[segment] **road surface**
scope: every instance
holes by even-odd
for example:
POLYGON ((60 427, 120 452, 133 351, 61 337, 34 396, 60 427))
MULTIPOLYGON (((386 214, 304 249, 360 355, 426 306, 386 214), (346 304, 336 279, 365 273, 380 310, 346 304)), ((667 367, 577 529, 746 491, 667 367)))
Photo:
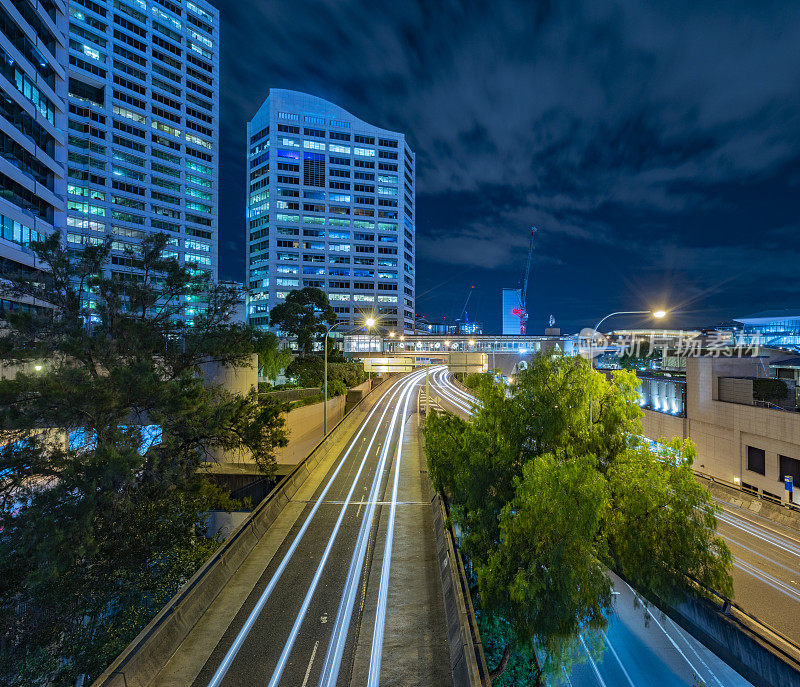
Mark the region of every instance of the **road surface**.
POLYGON ((250 568, 258 571, 251 583, 234 578, 156 680, 156 684, 204 687, 343 685, 452 685, 446 630, 425 470, 416 431, 416 404, 423 373, 416 372, 385 384, 388 388, 353 436, 342 442, 342 449, 322 470, 316 483, 300 493, 283 511, 295 514, 284 523, 280 516, 236 575, 245 578, 250 568), (403 678, 420 674, 418 681, 403 678))

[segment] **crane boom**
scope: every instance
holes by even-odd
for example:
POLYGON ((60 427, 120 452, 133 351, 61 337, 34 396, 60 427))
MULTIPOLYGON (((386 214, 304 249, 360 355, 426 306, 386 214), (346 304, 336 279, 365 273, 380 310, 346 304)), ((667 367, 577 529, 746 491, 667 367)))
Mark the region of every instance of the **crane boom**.
POLYGON ((528 256, 525 270, 523 276, 523 283, 521 297, 522 302, 521 304, 523 309, 525 309, 527 296, 527 291, 531 265, 536 233, 538 231, 536 227, 531 227, 531 237, 530 239, 528 256))
POLYGON ((473 291, 475 287, 473 284, 470 288, 459 318, 461 320, 468 322, 468 318, 466 310, 471 297, 473 291))

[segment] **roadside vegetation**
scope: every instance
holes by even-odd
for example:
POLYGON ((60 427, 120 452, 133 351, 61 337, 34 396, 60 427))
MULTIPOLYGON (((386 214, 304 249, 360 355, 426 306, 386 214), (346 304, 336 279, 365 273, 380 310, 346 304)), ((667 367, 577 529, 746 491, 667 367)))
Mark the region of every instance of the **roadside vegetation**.
POLYGON ((231 322, 239 298, 234 291, 210 282, 202 272, 161 257, 168 244, 164 234, 148 236, 131 259, 144 270, 144 278, 124 279, 110 271, 111 242, 88 246, 77 256, 62 246, 59 234, 32 246, 48 272, 3 273, 3 291, 37 304, 31 312, 9 313, 0 333, 0 359, 6 371, 17 369, 0 384, 0 685, 72 685, 83 674, 87 684, 97 677, 219 545, 205 533, 202 514, 212 509, 231 510, 241 505, 205 478, 201 466, 220 450, 248 450, 267 478, 275 473, 274 449, 286 443, 279 403, 260 402, 256 391, 241 397, 204 384, 202 371, 207 364, 234 366, 250 361, 253 353, 268 357, 277 347, 277 339, 231 322), (177 316, 184 307, 190 309, 192 325, 177 316))
POLYGON ((580 634, 588 644, 605 628, 612 605, 612 587, 606 569, 613 569, 648 598, 670 604, 696 592, 692 579, 731 598, 731 553, 716 531, 716 510, 707 491, 695 479, 690 469, 696 453, 691 442, 672 441, 659 455, 637 438, 641 432, 636 376, 631 372, 615 371, 609 379, 592 370, 582 358, 537 356, 526 370, 517 374, 509 393, 486 374, 464 382, 476 391, 482 405, 469 422, 450 414, 431 414, 425 425, 425 447, 432 486, 450 500, 452 518, 461 531, 461 548, 468 562, 476 610, 496 686, 538 685, 575 659, 580 634), (590 428, 590 398, 593 402, 593 422, 590 428))

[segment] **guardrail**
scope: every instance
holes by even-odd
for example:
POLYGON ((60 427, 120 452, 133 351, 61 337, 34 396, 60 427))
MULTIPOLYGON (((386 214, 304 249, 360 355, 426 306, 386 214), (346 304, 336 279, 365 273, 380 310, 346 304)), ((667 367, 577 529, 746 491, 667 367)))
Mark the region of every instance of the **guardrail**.
POLYGON ((374 388, 332 428, 327 437, 318 443, 306 458, 293 469, 248 516, 223 544, 159 612, 131 643, 94 682, 92 687, 148 687, 161 669, 172 656, 236 571, 313 470, 335 447, 338 440, 353 432, 382 395, 371 393, 385 386, 381 384, 374 388))
POLYGON ((449 512, 441 496, 437 494, 432 499, 434 526, 445 611, 454 687, 491 687, 491 682, 469 589, 468 581, 453 528, 449 524, 449 512))
POLYGON ((800 645, 778 631, 759 620, 733 602, 695 580, 689 579, 698 591, 699 597, 689 597, 680 604, 668 608, 664 611, 757 687, 796 687, 800 682, 800 645))

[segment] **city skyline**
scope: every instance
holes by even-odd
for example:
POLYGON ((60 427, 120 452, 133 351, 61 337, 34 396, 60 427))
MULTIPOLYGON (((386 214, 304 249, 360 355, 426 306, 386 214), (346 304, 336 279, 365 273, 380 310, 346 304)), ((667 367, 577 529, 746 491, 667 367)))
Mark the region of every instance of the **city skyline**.
POLYGON ((799 256, 790 239, 798 233, 800 149, 794 136, 800 111, 796 81, 800 19, 797 7, 773 3, 749 10, 747 23, 735 11, 676 4, 637 7, 622 3, 610 8, 517 6, 511 2, 446 9, 436 4, 407 3, 378 12, 351 2, 337 9, 303 3, 247 6, 220 1, 223 42, 250 46, 245 61, 235 50, 222 55, 222 132, 228 144, 222 156, 221 276, 242 278, 244 250, 234 235, 243 222, 243 129, 270 88, 292 88, 332 101, 362 119, 408 134, 411 147, 418 152, 417 311, 434 318, 456 319, 473 284, 470 319, 483 320, 485 328, 499 332, 501 288, 519 288, 530 225, 540 227, 529 287, 529 331, 542 331, 552 313, 558 327, 576 331, 613 309, 672 308, 672 327, 710 324, 764 310, 793 307, 798 295, 789 276, 799 256))

